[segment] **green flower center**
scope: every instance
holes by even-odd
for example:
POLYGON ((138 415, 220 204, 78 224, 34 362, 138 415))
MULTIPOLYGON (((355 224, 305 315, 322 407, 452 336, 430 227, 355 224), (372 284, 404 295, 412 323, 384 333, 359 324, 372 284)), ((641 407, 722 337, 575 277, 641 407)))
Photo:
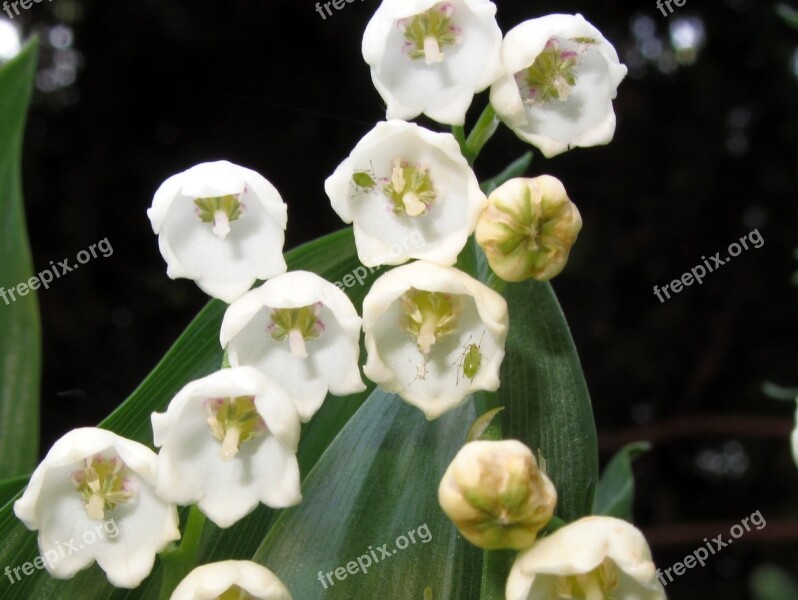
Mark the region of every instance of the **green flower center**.
POLYGON ((556 38, 552 38, 547 43, 544 49, 538 56, 533 64, 527 68, 515 74, 515 78, 525 103, 536 105, 546 104, 554 100, 566 101, 577 82, 577 70, 580 60, 580 56, 586 47, 596 42, 590 38, 576 38, 562 41, 556 38))
POLYGON ((220 457, 226 462, 232 460, 238 452, 240 445, 264 433, 267 429, 265 423, 257 411, 253 396, 242 396, 233 398, 213 398, 206 401, 205 405, 208 416, 207 422, 212 435, 217 441, 221 442, 220 457))
POLYGON ((413 165, 403 158, 395 158, 393 163, 391 176, 383 190, 393 204, 393 212, 398 215, 404 214, 415 217, 424 214, 435 200, 436 196, 433 183, 426 168, 419 165, 413 165))
POLYGON ((249 594, 249 593, 237 586, 233 586, 216 598, 216 600, 256 600, 256 597, 249 594))
POLYGON ((555 591, 557 598, 565 600, 614 600, 613 592, 618 586, 618 579, 617 568, 611 559, 605 559, 600 565, 588 573, 558 577, 555 584, 555 591))
POLYGON ((238 199, 237 195, 226 195, 219 197, 196 198, 194 202, 196 206, 196 213, 198 218, 205 223, 213 223, 213 233, 224 240, 230 231, 230 223, 239 219, 243 213, 244 206, 238 199))
POLYGON ((72 481, 84 502, 86 511, 90 519, 103 521, 106 510, 113 510, 116 506, 129 502, 135 497, 136 489, 134 482, 127 477, 128 469, 122 460, 117 457, 107 458, 98 455, 86 459, 86 467, 72 474, 72 481))
POLYGON ((315 304, 299 308, 293 308, 271 309, 271 322, 266 329, 274 341, 288 340, 292 355, 305 359, 308 355, 304 342, 319 339, 325 331, 325 325, 319 317, 324 305, 320 302, 315 304))
POLYGON ((448 294, 412 289, 401 296, 402 307, 405 314, 402 325, 407 332, 415 338, 419 350, 424 356, 428 355, 433 345, 441 339, 455 332, 457 328, 460 309, 457 299, 448 294))
POLYGON ((427 65, 442 62, 445 58, 442 49, 447 46, 455 45, 459 40, 460 29, 452 23, 453 7, 450 3, 441 2, 424 12, 404 20, 400 22, 404 29, 405 46, 404 51, 412 60, 424 59, 427 65))

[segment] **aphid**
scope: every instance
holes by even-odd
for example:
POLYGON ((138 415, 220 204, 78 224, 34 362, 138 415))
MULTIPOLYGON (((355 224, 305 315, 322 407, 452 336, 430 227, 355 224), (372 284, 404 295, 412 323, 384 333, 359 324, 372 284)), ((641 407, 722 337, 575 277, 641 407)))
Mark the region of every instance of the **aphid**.
POLYGON ((480 349, 485 332, 483 331, 479 344, 475 344, 466 342, 463 352, 458 359, 456 364, 457 368, 457 383, 459 384, 460 372, 465 377, 472 381, 480 370, 483 356, 480 351, 480 349))
POLYGON ((376 178, 373 169, 373 164, 370 170, 355 171, 352 176, 352 182, 355 188, 359 192, 370 192, 377 185, 376 178))

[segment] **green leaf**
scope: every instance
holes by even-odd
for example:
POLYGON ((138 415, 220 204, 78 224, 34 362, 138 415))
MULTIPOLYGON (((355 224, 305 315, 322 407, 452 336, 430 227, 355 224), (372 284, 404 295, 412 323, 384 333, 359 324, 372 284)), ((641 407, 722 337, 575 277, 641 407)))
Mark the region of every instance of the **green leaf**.
POLYGON ((633 522, 633 514, 634 478, 632 468, 632 461, 651 449, 651 444, 647 442, 636 442, 627 445, 616 453, 607 465, 601 477, 594 500, 593 509, 593 514, 612 516, 633 522))
POLYGON ((498 404, 507 408, 503 413, 505 438, 520 440, 546 460, 548 473, 558 492, 557 516, 568 522, 590 514, 594 490, 598 477, 597 441, 590 400, 578 356, 566 322, 550 284, 533 281, 506 285, 505 296, 509 304, 510 324, 506 355, 501 370, 501 386, 498 392, 498 404))
POLYGON ((37 42, 34 37, 19 54, 0 69, 0 215, 0 262, 3 268, 0 284, 6 291, 0 306, 0 330, 3 334, 0 344, 0 479, 31 472, 35 465, 38 454, 39 432, 39 386, 41 362, 41 337, 37 297, 35 293, 27 293, 21 297, 15 293, 14 287, 27 281, 33 276, 33 266, 26 230, 21 179, 21 157, 24 126, 36 71, 37 42))
POLYGON ((764 565, 757 568, 751 576, 750 584, 753 600, 798 600, 798 582, 794 579, 785 571, 773 565, 764 565))
POLYGON ((303 483, 303 503, 283 513, 254 558, 276 572, 295 597, 303 600, 400 597, 422 599, 428 586, 435 598, 473 598, 478 596, 481 552, 461 538, 437 505, 437 488, 444 471, 464 442, 466 431, 476 416, 471 402, 429 423, 420 411, 402 402, 396 395, 377 390, 345 427, 303 483), (368 572, 346 573, 347 564, 361 558, 368 572), (342 567, 345 578, 336 578, 335 571, 342 567))
POLYGON ((498 174, 491 178, 479 184, 484 194, 489 195, 498 187, 509 180, 514 178, 523 176, 531 163, 533 156, 532 152, 528 151, 514 161, 498 174))
POLYGON ((28 475, 22 475, 24 476, 19 476, 6 480, 0 481, 0 507, 4 506, 9 501, 19 493, 27 483, 30 476, 28 475))

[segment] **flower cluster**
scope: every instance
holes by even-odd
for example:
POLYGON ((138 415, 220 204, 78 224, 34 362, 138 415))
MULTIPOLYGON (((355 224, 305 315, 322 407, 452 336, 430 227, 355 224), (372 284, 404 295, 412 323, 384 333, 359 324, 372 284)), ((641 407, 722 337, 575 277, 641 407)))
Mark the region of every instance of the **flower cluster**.
MULTIPOLYGON (((395 266, 375 281, 363 301, 362 319, 344 291, 313 272, 288 270, 283 254, 288 208, 273 185, 256 171, 224 161, 202 163, 170 177, 157 190, 148 214, 170 277, 193 279, 204 292, 229 304, 218 335, 226 356, 221 369, 184 385, 161 413, 152 413, 153 444, 160 452, 93 427, 72 431, 56 443, 34 473, 14 511, 27 527, 38 531, 41 553, 111 515, 119 525, 119 537, 87 548, 47 568, 55 577, 70 577, 96 560, 116 587, 135 587, 150 573, 156 554, 180 537, 176 505, 193 505, 219 527, 228 528, 261 505, 282 509, 302 501, 297 451, 302 424, 313 418, 329 394, 345 396, 366 390, 360 371, 361 329, 368 355, 362 371, 372 381, 435 419, 466 401, 474 391, 497 391, 509 328, 508 304, 500 293, 455 265, 484 265, 479 246, 496 276, 507 281, 548 280, 561 272, 581 226, 581 217, 559 181, 547 175, 498 181, 482 190, 471 165, 500 120, 548 157, 575 147, 608 143, 614 134, 613 97, 626 72, 609 42, 579 15, 552 15, 520 24, 502 37, 490 0, 383 0, 366 29, 361 48, 376 88, 387 104, 386 119, 364 136, 324 183, 333 210, 353 227, 357 256, 366 267, 395 266), (475 94, 490 87, 490 105, 467 139, 461 129, 475 94), (405 121, 422 114, 453 127, 453 133, 439 133, 405 121), (408 237, 420 240, 412 248, 401 242, 408 237)), ((470 441, 457 455, 438 488, 441 506, 468 540, 482 547, 521 549, 506 588, 512 600, 547 596, 597 598, 627 590, 635 598, 662 598, 644 539, 633 526, 605 518, 583 519, 538 540, 553 515, 558 497, 553 485, 526 445, 512 441, 470 441)), ((269 569, 243 560, 199 566, 174 591, 173 599, 237 597, 290 600, 289 592, 269 569)))

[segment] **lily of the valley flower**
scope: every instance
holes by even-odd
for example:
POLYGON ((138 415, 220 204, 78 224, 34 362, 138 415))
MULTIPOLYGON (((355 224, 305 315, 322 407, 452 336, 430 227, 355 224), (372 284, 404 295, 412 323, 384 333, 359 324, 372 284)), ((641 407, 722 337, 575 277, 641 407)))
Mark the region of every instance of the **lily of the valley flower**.
POLYGON ((491 88, 490 101, 500 118, 522 139, 538 147, 545 156, 552 157, 574 147, 587 147, 610 143, 614 134, 616 122, 612 104, 618 88, 628 69, 620 64, 616 51, 597 29, 580 15, 553 14, 524 22, 509 31, 503 41, 501 54, 505 73, 491 88))
POLYGON ((348 395, 365 390, 358 367, 361 320, 347 295, 333 284, 310 272, 296 271, 279 275, 241 297, 228 308, 221 327, 220 340, 233 366, 246 365, 255 367, 286 390, 296 405, 301 420, 306 423, 321 406, 328 391, 336 395, 348 395))
POLYGON ((439 504, 467 540, 484 549, 510 548, 520 550, 528 547, 534 542, 538 532, 546 525, 553 515, 557 500, 556 490, 546 474, 539 469, 535 458, 530 449, 516 440, 499 441, 474 441, 467 444, 459 451, 445 472, 439 487, 439 504))
POLYGON ((196 504, 219 527, 229 527, 250 512, 261 502, 273 508, 284 508, 301 502, 299 471, 296 455, 300 431, 300 422, 295 406, 286 392, 253 367, 235 367, 222 370, 188 384, 172 399, 165 413, 152 413, 155 446, 161 448, 158 458, 157 492, 162 497, 181 505, 196 504))
POLYGON ((255 171, 224 161, 199 164, 166 180, 158 189, 148 213, 154 231, 159 237, 159 247, 166 262, 168 277, 193 279, 201 289, 210 295, 230 303, 252 287, 256 279, 264 280, 287 270, 282 253, 287 217, 286 205, 273 185, 255 171))
POLYGON ((325 189, 337 214, 347 223, 353 223, 358 256, 363 264, 370 267, 384 264, 397 265, 414 258, 451 266, 475 227, 478 216, 486 204, 486 198, 480 189, 478 181, 451 134, 434 132, 404 121, 388 121, 380 123, 360 141, 325 183, 325 189), (421 238, 421 243, 409 247, 405 241, 412 237, 421 238))
POLYGON ((576 207, 569 199, 561 182, 552 176, 544 175, 532 179, 520 178, 511 179, 494 190, 488 200, 489 204, 480 217, 476 230, 476 240, 485 253, 491 268, 499 277, 507 281, 521 281, 530 277, 542 281, 548 280, 560 273, 567 262, 570 250, 582 226, 581 217, 576 207))
POLYGON ((602 600, 606 598, 645 600, 664 600, 666 596, 659 581, 649 548, 641 532, 626 521, 610 517, 593 516, 584 518, 563 527, 542 539, 517 556, 510 573, 506 588, 506 600, 558 600, 562 598, 582 598, 586 600, 602 600))
POLYGON ((265 567, 250 561, 230 560, 198 566, 184 578, 173 592, 170 600, 292 600, 292 596, 275 574, 265 567))
POLYGON ((156 495, 155 486, 157 457, 154 452, 141 444, 121 437, 109 431, 93 428, 82 428, 71 431, 57 441, 34 472, 23 495, 14 505, 15 513, 29 529, 39 531, 38 539, 40 554, 49 573, 59 579, 69 578, 96 561, 115 587, 134 588, 151 572, 156 554, 179 537, 177 507, 156 495), (108 531, 106 525, 112 519, 117 533, 113 538, 102 533, 108 531), (70 552, 65 555, 58 547, 63 543, 69 544, 70 552))
POLYGON ((507 304, 501 295, 457 269, 419 261, 396 268, 377 279, 365 299, 363 307, 363 326, 368 357, 364 370, 365 375, 385 390, 397 393, 406 401, 422 410, 428 419, 433 419, 462 403, 471 392, 479 390, 496 390, 499 386, 499 368, 504 356, 504 348, 508 327, 507 304))
POLYGON ((388 119, 412 119, 422 113, 441 123, 461 126, 475 93, 484 90, 501 75, 500 49, 502 35, 495 18, 496 6, 487 0, 383 0, 365 30, 362 47, 363 58, 370 67, 374 85, 386 103, 388 119))

